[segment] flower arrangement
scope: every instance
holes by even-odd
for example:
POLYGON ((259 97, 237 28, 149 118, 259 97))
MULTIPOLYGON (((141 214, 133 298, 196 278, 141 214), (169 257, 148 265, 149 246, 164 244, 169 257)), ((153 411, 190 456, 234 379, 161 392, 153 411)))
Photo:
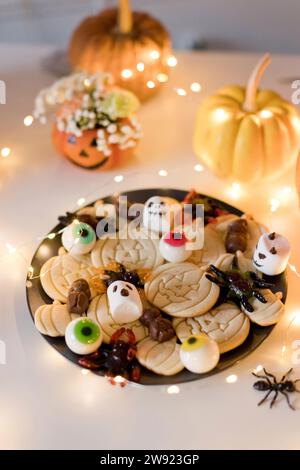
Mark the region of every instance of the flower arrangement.
POLYGON ((134 149, 141 137, 141 127, 135 114, 139 107, 139 101, 132 92, 114 86, 110 75, 105 73, 98 73, 91 75, 84 73, 76 73, 57 81, 50 87, 41 91, 36 98, 34 116, 42 123, 47 123, 47 114, 49 109, 56 108, 55 121, 53 129, 53 143, 57 150, 75 163, 88 168, 107 168, 113 166, 120 156, 127 155, 134 149))

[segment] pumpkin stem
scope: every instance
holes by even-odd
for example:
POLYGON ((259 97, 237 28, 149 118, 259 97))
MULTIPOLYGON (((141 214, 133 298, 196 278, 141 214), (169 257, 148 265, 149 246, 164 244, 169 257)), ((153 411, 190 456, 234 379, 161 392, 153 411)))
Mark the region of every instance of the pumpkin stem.
POLYGON ((130 4, 130 0, 119 0, 119 10, 118 23, 119 31, 124 34, 125 34, 129 33, 132 29, 132 12, 130 4))
POLYGON ((252 112, 256 110, 256 95, 259 84, 262 77, 266 69, 271 62, 271 56, 267 53, 259 60, 252 72, 250 76, 247 84, 245 100, 244 105, 244 109, 249 112, 252 112))

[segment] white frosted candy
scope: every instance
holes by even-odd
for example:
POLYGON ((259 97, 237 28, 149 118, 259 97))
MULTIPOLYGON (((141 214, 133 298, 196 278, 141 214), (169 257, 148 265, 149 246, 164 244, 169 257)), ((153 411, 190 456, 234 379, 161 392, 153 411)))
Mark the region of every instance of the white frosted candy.
POLYGON ((109 303, 110 312, 115 322, 120 324, 127 323, 137 320, 142 315, 143 311, 142 303, 139 295, 138 291, 134 285, 128 282, 123 281, 119 280, 114 282, 110 284, 107 290, 108 301, 109 303))
POLYGON ((199 333, 201 334, 191 336, 183 342, 180 348, 180 357, 181 361, 186 368, 191 372, 200 374, 208 372, 216 367, 219 361, 220 354, 219 349, 217 342, 212 339, 207 335, 203 333, 199 333))
POLYGON ((89 253, 93 248, 96 242, 96 235, 94 229, 90 225, 83 223, 74 222, 65 228, 62 234, 62 243, 64 247, 70 254, 75 255, 79 255, 89 253))
POLYGON ((143 212, 143 224, 145 228, 153 232, 162 233, 169 232, 172 228, 177 215, 181 210, 181 206, 178 201, 172 198, 158 196, 154 196, 146 201, 145 206, 143 212))
POLYGON ((171 232, 164 235, 160 240, 159 245, 159 249, 161 254, 166 261, 177 263, 175 262, 183 262, 187 260, 190 256, 192 252, 186 249, 187 240, 183 232, 171 232))
POLYGON ((253 264, 256 269, 265 274, 271 276, 281 274, 286 269, 290 254, 290 243, 285 237, 274 232, 267 234, 263 234, 259 239, 253 255, 253 264))

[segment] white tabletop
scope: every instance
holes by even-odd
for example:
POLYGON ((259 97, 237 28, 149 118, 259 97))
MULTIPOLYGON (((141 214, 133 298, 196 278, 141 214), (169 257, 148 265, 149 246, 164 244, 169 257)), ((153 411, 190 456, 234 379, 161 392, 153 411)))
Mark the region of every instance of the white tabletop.
MULTIPOLYGON (((25 279, 27 265, 22 256, 30 260, 38 239, 56 224, 57 215, 74 208, 79 197, 93 198, 112 191, 154 186, 177 187, 187 189, 193 186, 204 192, 236 204, 290 239, 293 249, 291 262, 300 267, 300 256, 298 236, 300 228, 297 200, 293 192, 274 215, 269 212, 269 201, 286 185, 293 186, 293 171, 272 183, 262 183, 242 190, 238 202, 232 199, 227 185, 207 171, 196 173, 193 168, 197 162, 191 148, 195 111, 202 98, 224 84, 243 83, 258 57, 254 54, 208 53, 178 53, 179 66, 173 71, 170 84, 160 94, 143 106, 140 114, 144 131, 144 137, 137 157, 124 168, 108 173, 86 172, 77 168, 55 154, 49 139, 50 129, 36 123, 27 129, 23 124, 23 118, 32 111, 33 99, 39 89, 51 83, 53 78, 42 69, 40 60, 52 51, 49 47, 0 46, 0 77, 7 84, 7 105, 1 105, 0 147, 10 147, 13 151, 8 159, 0 158, 0 214, 1 268, 0 295, 1 303, 0 340, 6 344, 6 365, 0 365, 0 448, 71 449, 126 449, 187 449, 300 448, 299 412, 292 412, 282 400, 271 411, 268 406, 256 407, 261 394, 253 390, 251 372, 258 364, 262 364, 278 375, 289 367, 289 356, 284 362, 280 355, 286 328, 298 307, 300 280, 289 271, 289 293, 285 316, 265 342, 253 353, 231 369, 207 379, 180 386, 180 394, 169 395, 165 388, 130 386, 123 389, 109 385, 106 380, 92 374, 82 375, 81 370, 56 353, 35 329, 28 311, 25 295, 25 279), (187 88, 196 79, 204 88, 200 95, 177 96, 172 89, 177 86, 187 88), (19 248, 15 254, 6 255, 5 242, 19 248), (112 187, 112 177, 121 173, 125 181, 112 187), (159 177, 157 173, 161 168, 169 171, 168 177, 159 177), (228 384, 226 377, 236 374, 238 381, 228 384)), ((297 77, 300 57, 295 56, 275 56, 263 84, 277 90, 290 100, 292 90, 284 78, 297 77)), ((297 329, 292 327, 288 340, 297 339, 297 329)), ((300 364, 294 373, 300 377, 300 364)))

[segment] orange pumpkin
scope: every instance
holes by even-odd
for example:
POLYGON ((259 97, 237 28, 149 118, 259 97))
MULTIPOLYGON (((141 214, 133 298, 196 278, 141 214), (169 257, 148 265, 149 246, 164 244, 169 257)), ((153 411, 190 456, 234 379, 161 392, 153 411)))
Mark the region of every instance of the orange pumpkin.
POLYGON ((167 79, 168 70, 167 61, 171 53, 171 42, 169 34, 160 22, 146 13, 140 12, 132 12, 128 0, 119 0, 119 9, 110 9, 102 11, 97 15, 86 18, 74 31, 69 45, 69 57, 71 65, 74 69, 92 73, 100 71, 109 72, 113 75, 116 84, 134 92, 142 102, 155 93, 160 85, 159 74, 167 79), (148 81, 155 82, 153 88, 147 86, 148 81))

